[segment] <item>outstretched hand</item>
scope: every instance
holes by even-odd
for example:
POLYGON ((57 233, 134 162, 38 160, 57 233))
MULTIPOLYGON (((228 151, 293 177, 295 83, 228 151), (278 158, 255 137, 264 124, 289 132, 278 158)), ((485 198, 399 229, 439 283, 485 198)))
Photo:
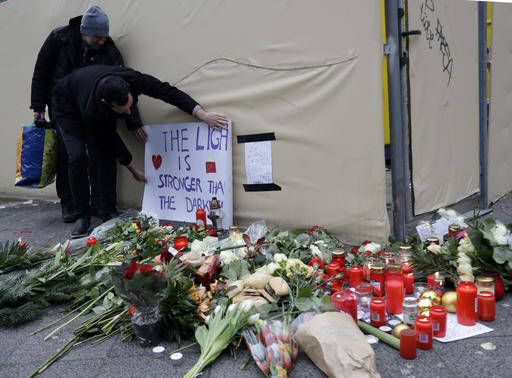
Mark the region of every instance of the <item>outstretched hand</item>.
POLYGON ((148 181, 143 172, 139 171, 132 162, 131 164, 127 166, 127 167, 132 174, 135 180, 141 182, 147 183, 148 181))
POLYGON ((138 140, 142 143, 146 143, 148 138, 148 135, 146 131, 143 126, 135 130, 133 130, 133 132, 138 140))
POLYGON ((207 112, 201 109, 196 113, 196 116, 211 127, 216 130, 224 129, 227 130, 228 128, 228 119, 225 115, 215 112, 207 112))

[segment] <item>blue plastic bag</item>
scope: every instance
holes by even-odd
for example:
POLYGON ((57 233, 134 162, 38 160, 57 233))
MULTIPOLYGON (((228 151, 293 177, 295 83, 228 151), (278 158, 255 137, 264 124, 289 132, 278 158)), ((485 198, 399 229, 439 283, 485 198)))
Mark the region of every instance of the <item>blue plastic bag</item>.
POLYGON ((42 188, 52 183, 55 179, 57 164, 58 153, 57 146, 57 138, 54 130, 43 128, 38 128, 32 123, 31 125, 22 125, 20 133, 17 140, 16 173, 15 186, 34 188, 42 188))

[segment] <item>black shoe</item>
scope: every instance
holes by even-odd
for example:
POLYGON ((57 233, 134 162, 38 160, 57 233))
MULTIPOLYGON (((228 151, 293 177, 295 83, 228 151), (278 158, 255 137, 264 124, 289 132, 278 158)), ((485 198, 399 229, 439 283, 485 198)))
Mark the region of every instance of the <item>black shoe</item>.
POLYGON ((113 218, 115 218, 121 215, 123 213, 115 210, 113 211, 104 213, 100 215, 100 218, 105 222, 113 218))
POLYGON ((62 206, 62 221, 65 223, 71 223, 75 222, 78 218, 78 216, 74 210, 75 209, 71 206, 62 206))
POLYGON ((73 229, 71 233, 71 238, 78 238, 83 237, 88 235, 90 230, 90 222, 89 218, 83 217, 79 217, 76 221, 73 229))

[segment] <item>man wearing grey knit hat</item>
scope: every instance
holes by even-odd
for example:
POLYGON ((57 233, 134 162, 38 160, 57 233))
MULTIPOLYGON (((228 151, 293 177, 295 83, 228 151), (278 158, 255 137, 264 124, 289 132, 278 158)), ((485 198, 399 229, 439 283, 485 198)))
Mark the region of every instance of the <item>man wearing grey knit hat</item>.
MULTIPOLYGON (((31 97, 31 108, 34 112, 34 120, 44 119, 47 106, 50 120, 54 122, 51 105, 55 84, 60 79, 78 68, 96 64, 115 66, 124 66, 123 59, 113 40, 109 37, 109 19, 105 12, 97 5, 93 5, 86 10, 83 15, 70 19, 68 25, 54 29, 46 39, 38 55, 32 80, 31 97)), ((92 196, 91 202, 92 214, 106 220, 118 215, 116 205, 116 177, 117 169, 115 156, 99 161, 90 160, 89 167, 92 196)), ((59 156, 56 185, 57 194, 61 201, 62 215, 62 220, 67 223, 74 222, 77 217, 69 184, 68 171, 68 164, 63 142, 57 132, 59 140, 59 156)), ((136 120, 126 119, 126 125, 140 141, 145 142, 147 135, 145 131, 136 120)))
POLYGON ((82 17, 80 27, 80 31, 82 35, 82 39, 93 49, 100 49, 103 45, 109 35, 109 19, 105 12, 97 5, 93 5, 87 9, 82 17))

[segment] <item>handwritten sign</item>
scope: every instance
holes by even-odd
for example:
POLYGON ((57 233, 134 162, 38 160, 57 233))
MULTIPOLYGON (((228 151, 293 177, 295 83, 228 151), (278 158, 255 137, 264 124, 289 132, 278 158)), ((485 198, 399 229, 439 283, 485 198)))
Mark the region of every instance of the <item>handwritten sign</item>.
POLYGON ((205 209, 208 213, 212 197, 217 198, 225 215, 223 222, 224 229, 232 225, 233 213, 232 174, 232 144, 231 123, 228 130, 216 131, 203 122, 147 126, 148 140, 145 147, 145 172, 148 182, 145 187, 143 202, 143 211, 148 211, 154 213, 161 219, 190 222, 196 223, 195 216, 197 209, 205 209))
POLYGON ((434 0, 424 0, 420 6, 420 21, 423 27, 425 36, 429 49, 433 49, 433 43, 438 43, 438 48, 442 58, 442 66, 443 72, 446 72, 448 76, 447 87, 450 83, 453 75, 453 58, 451 55, 449 45, 443 31, 443 26, 439 18, 435 14, 435 7, 434 0))
POLYGON ((245 143, 245 159, 247 182, 249 184, 265 184, 273 182, 272 175, 271 141, 261 141, 259 142, 255 142, 245 143))

